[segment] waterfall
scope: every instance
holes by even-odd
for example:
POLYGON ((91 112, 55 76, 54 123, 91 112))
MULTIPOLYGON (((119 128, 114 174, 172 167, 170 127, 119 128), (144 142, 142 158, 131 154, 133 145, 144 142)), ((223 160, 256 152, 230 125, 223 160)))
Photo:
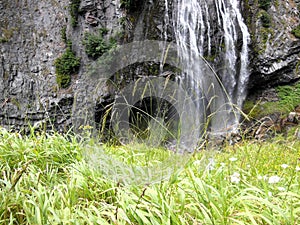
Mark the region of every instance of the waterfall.
MULTIPOLYGON (((218 110, 218 112, 210 112, 215 114, 215 118, 211 123, 211 130, 217 132, 236 131, 239 120, 239 115, 238 110, 234 110, 234 106, 241 108, 246 95, 246 89, 249 75, 248 68, 248 45, 250 40, 250 36, 241 14, 237 0, 217 0, 213 1, 205 0, 178 0, 173 5, 173 24, 176 43, 178 47, 178 51, 186 71, 188 71, 188 77, 183 74, 181 79, 187 79, 196 94, 200 94, 209 90, 208 86, 217 87, 208 79, 203 71, 201 62, 194 62, 195 58, 192 54, 199 54, 200 58, 215 58, 209 62, 217 74, 221 81, 221 86, 225 90, 214 90, 216 96, 224 95, 225 97, 215 100, 213 110, 218 110)), ((208 94, 209 98, 214 98, 214 97, 208 94)))

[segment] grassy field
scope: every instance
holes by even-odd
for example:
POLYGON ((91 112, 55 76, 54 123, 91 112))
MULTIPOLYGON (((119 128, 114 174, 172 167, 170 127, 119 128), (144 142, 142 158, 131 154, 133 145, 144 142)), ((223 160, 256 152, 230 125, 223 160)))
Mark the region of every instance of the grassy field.
MULTIPOLYGON (((27 137, 12 133, 0 128, 0 224, 119 224, 155 224, 159 225, 176 224, 214 224, 218 225, 227 224, 260 224, 285 225, 300 224, 300 142, 292 137, 286 138, 278 137, 267 142, 244 141, 234 146, 227 146, 217 150, 204 150, 190 155, 186 158, 162 149, 151 149, 141 145, 134 145, 115 147, 98 145, 87 139, 81 139, 72 135, 44 134, 33 134, 27 137), (175 166, 174 173, 162 181, 143 183, 133 182, 128 185, 128 179, 115 180, 110 168, 116 168, 115 162, 120 163, 118 169, 122 171, 122 165, 126 168, 132 168, 140 166, 149 166, 153 169, 162 164, 168 167, 175 166), (100 159, 91 155, 95 154, 95 149, 101 149, 102 154, 109 155, 112 160, 100 159)), ((132 176, 142 176, 141 172, 132 176)))

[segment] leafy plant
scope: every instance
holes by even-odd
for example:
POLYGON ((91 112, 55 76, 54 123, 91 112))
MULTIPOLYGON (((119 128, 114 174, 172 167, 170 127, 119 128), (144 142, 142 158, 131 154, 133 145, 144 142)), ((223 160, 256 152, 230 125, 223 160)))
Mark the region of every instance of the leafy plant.
POLYGON ((71 48, 71 44, 69 41, 69 45, 66 50, 60 57, 55 60, 56 74, 56 80, 60 88, 65 88, 69 86, 71 81, 71 75, 77 72, 80 66, 80 58, 77 58, 71 48))
POLYGON ((132 8, 133 6, 133 0, 122 0, 120 1, 121 5, 121 8, 124 8, 128 10, 132 8))
POLYGON ((267 11, 270 7, 272 0, 259 0, 258 3, 259 4, 259 8, 263 9, 267 11))
POLYGON ((71 81, 71 77, 70 75, 62 74, 56 74, 56 81, 60 88, 66 88, 70 85, 71 81))
POLYGON ((0 43, 4 43, 9 41, 12 37, 15 30, 14 28, 8 29, 4 29, 3 27, 2 32, 2 37, 0 37, 0 43))
POLYGON ((112 38, 108 41, 104 39, 104 34, 108 33, 107 32, 107 30, 102 30, 104 29, 100 30, 98 35, 90 34, 92 33, 86 33, 84 38, 83 43, 85 47, 86 54, 90 57, 94 59, 96 59, 101 56, 115 46, 116 42, 116 40, 112 38))
POLYGON ((300 83, 298 83, 294 85, 289 85, 279 86, 276 88, 276 92, 279 98, 279 101, 266 102, 260 103, 262 102, 256 102, 251 100, 245 101, 243 108, 243 111, 251 117, 256 119, 275 113, 279 113, 283 115, 288 113, 294 110, 295 107, 300 104, 300 83))
POLYGON ((295 37, 300 38, 300 25, 296 26, 293 30, 292 28, 292 33, 295 37))
POLYGON ((295 108, 294 107, 300 104, 300 83, 295 84, 297 85, 290 85, 280 86, 276 88, 280 101, 279 103, 282 107, 287 109, 287 111, 291 111, 295 108))
POLYGON ((71 0, 70 7, 71 23, 72 26, 75 27, 77 26, 78 22, 79 9, 81 0, 71 0))
POLYGON ((62 28, 61 31, 61 37, 65 44, 66 43, 69 41, 67 39, 66 28, 67 30, 66 26, 62 28))
POLYGON ((269 28, 271 25, 271 18, 269 14, 267 12, 263 11, 261 16, 260 19, 262 23, 262 26, 266 28, 269 28))

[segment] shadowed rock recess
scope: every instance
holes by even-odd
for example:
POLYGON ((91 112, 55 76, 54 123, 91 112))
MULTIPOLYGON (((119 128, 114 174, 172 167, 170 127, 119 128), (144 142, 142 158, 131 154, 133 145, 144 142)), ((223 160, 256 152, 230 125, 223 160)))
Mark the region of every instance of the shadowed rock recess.
MULTIPOLYGON (((89 91, 88 85, 83 83, 88 67, 100 53, 90 55, 86 48, 92 41, 86 37, 95 37, 106 52, 114 44, 122 44, 149 39, 156 40, 174 41, 174 4, 178 4, 176 0, 161 1, 157 0, 150 1, 132 0, 73 0, 69 1, 65 0, 0 0, 0 125, 15 130, 28 130, 29 125, 38 126, 48 130, 54 128, 62 132, 72 127, 72 110, 74 102, 75 93, 80 93, 76 97, 87 104, 91 99, 85 99, 85 91, 89 91), (71 83, 65 88, 61 88, 57 83, 55 60, 63 55, 67 48, 71 48, 76 57, 80 58, 80 68, 70 74, 71 83)), ((263 1, 243 0, 238 3, 251 36, 251 41, 249 45, 250 71, 248 90, 249 95, 255 94, 259 90, 267 89, 280 84, 293 83, 300 78, 299 66, 300 58, 300 12, 300 1, 292 0, 263 1)), ((223 41, 223 32, 218 23, 218 16, 213 9, 214 5, 208 1, 210 17, 217 20, 211 20, 211 50, 205 43, 203 47, 205 57, 217 72, 221 61, 223 41)), ((147 64, 133 65, 114 77, 114 82, 119 77, 118 84, 123 84, 142 74, 155 74, 158 69, 157 65, 147 64)), ((95 121, 100 123, 105 113, 105 108, 113 102, 116 94, 114 89, 107 85, 100 90, 95 109, 95 121)), ((237 49, 241 47, 237 42, 237 49)))

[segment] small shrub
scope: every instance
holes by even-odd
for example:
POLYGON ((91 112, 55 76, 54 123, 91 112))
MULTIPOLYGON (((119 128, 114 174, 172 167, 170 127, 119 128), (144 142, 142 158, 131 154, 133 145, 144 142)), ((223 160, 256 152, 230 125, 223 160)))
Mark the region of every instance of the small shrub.
POLYGON ((8 39, 4 38, 1 37, 0 39, 0 43, 4 43, 10 41, 8 39))
POLYGON ((258 1, 259 5, 259 8, 263 9, 267 11, 270 7, 271 3, 271 0, 260 0, 258 1))
POLYGON ((64 88, 68 87, 70 85, 71 79, 71 75, 77 72, 80 66, 80 59, 76 57, 74 53, 71 49, 70 44, 69 45, 65 53, 60 57, 55 60, 56 74, 56 80, 59 86, 59 87, 64 88))
POLYGON ((266 12, 263 12, 260 18, 261 22, 262 22, 262 26, 266 28, 269 28, 271 25, 271 19, 270 15, 266 12))
POLYGON ((279 101, 265 102, 255 102, 251 100, 245 101, 243 108, 243 111, 250 117, 258 119, 264 116, 266 116, 275 113, 279 113, 283 115, 288 113, 294 110, 295 107, 300 104, 300 83, 299 83, 295 85, 289 85, 279 86, 276 88, 276 92, 279 98, 279 101))
POLYGON ((299 25, 293 29, 292 32, 292 33, 295 37, 300 38, 300 25, 299 25))
POLYGON ((79 13, 80 1, 82 0, 71 0, 70 7, 71 23, 72 26, 75 27, 77 26, 78 22, 78 17, 79 13))
POLYGON ((121 8, 124 8, 128 10, 133 6, 133 0, 122 0, 120 1, 121 5, 121 8))
POLYGON ((294 108, 296 106, 300 104, 300 83, 299 83, 295 85, 290 85, 280 86, 276 88, 276 90, 280 99, 280 100, 279 104, 288 111, 292 111, 294 108))
POLYGON ((12 37, 14 33, 15 29, 13 28, 9 29, 2 29, 2 37, 0 37, 0 43, 2 43, 9 42, 9 41, 12 37))
POLYGON ((71 77, 70 75, 60 74, 56 74, 56 81, 60 88, 66 88, 70 85, 71 81, 71 77))
POLYGON ((107 30, 100 30, 99 35, 89 34, 91 33, 86 33, 84 39, 83 43, 85 47, 86 54, 90 57, 94 59, 96 59, 101 56, 115 46, 116 42, 116 40, 112 38, 108 41, 105 40, 103 36, 105 32, 106 34, 107 32, 107 30))
POLYGON ((61 31, 61 37, 65 44, 66 42, 67 44, 67 37, 66 30, 66 26, 62 28, 61 31))
POLYGON ((66 52, 60 57, 55 61, 56 71, 59 74, 71 74, 75 73, 78 69, 80 65, 80 59, 76 57, 73 51, 69 48, 67 48, 66 52))

